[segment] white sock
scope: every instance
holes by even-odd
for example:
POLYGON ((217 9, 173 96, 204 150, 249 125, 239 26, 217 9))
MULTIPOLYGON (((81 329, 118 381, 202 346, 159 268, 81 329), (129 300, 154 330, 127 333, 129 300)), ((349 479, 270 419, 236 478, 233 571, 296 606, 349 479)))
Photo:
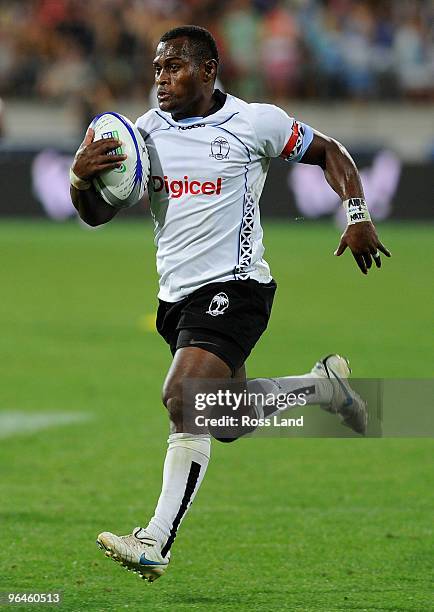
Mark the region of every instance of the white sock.
POLYGON ((306 404, 327 404, 331 402, 333 391, 332 383, 328 379, 315 377, 312 373, 301 375, 270 379, 259 378, 248 381, 247 386, 249 394, 257 393, 260 398, 265 397, 265 403, 260 400, 255 403, 256 410, 259 418, 269 417, 282 412, 290 408, 296 408, 297 405, 286 404, 284 407, 283 396, 290 394, 298 395, 303 392, 306 404), (267 402, 268 398, 272 399, 273 397, 281 403, 279 403, 280 409, 267 402))
POLYGON ((188 433, 177 433, 169 435, 168 446, 163 472, 163 480, 162 489, 154 515, 146 529, 161 545, 163 558, 167 555, 176 536, 178 528, 193 500, 199 488, 204 476, 209 462, 211 445, 210 436, 206 435, 196 435, 188 433))

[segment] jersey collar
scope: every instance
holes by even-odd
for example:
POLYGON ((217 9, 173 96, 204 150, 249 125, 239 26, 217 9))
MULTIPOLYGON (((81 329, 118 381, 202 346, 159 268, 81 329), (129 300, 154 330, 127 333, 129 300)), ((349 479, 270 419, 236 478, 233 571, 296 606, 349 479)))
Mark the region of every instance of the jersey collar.
MULTIPOLYGON (((225 105, 228 97, 226 93, 221 92, 219 89, 215 89, 213 94, 214 102, 213 106, 209 110, 206 114, 202 116, 192 117, 188 117, 177 121, 173 119, 172 115, 170 113, 164 112, 165 118, 175 125, 189 125, 194 124, 200 122, 221 110, 225 105)), ((158 113, 163 113, 163 111, 159 110, 158 113)))

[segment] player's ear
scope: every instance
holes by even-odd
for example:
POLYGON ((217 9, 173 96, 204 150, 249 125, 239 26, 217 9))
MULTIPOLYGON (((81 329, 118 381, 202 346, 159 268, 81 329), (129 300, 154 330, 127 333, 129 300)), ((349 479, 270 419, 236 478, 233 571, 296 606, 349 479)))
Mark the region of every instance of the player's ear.
POLYGON ((211 59, 204 62, 204 80, 205 82, 214 81, 216 77, 217 71, 217 62, 215 59, 211 59))

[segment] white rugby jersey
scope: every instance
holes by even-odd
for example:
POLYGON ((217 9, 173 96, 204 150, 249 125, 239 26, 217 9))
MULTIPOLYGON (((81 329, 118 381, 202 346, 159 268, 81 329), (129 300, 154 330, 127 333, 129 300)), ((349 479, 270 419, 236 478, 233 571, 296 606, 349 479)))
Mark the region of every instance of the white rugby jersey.
POLYGON ((262 241, 263 233, 260 221, 259 202, 271 158, 280 156, 289 161, 299 161, 312 141, 313 132, 310 127, 290 117, 281 109, 273 105, 245 102, 228 94, 222 108, 207 116, 174 121, 171 115, 156 108, 150 110, 135 122, 144 137, 149 152, 151 172, 148 188, 155 229, 155 238, 160 289, 158 297, 166 302, 176 302, 205 284, 221 281, 254 279, 262 283, 271 282, 270 269, 263 257, 264 249, 262 241))

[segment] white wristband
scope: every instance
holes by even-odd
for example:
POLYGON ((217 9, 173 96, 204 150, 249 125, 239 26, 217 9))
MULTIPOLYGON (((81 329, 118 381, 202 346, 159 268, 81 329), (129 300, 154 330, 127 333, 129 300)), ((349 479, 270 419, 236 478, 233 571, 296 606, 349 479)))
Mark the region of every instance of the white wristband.
POLYGON ((69 175, 70 177, 70 182, 72 186, 79 190, 88 190, 91 186, 91 181, 86 180, 82 179, 75 174, 72 169, 71 167, 70 169, 69 175))
POLYGON ((344 207, 346 211, 348 226, 356 223, 370 221, 371 219, 368 208, 367 209, 366 201, 362 198, 351 198, 343 202, 344 207))

